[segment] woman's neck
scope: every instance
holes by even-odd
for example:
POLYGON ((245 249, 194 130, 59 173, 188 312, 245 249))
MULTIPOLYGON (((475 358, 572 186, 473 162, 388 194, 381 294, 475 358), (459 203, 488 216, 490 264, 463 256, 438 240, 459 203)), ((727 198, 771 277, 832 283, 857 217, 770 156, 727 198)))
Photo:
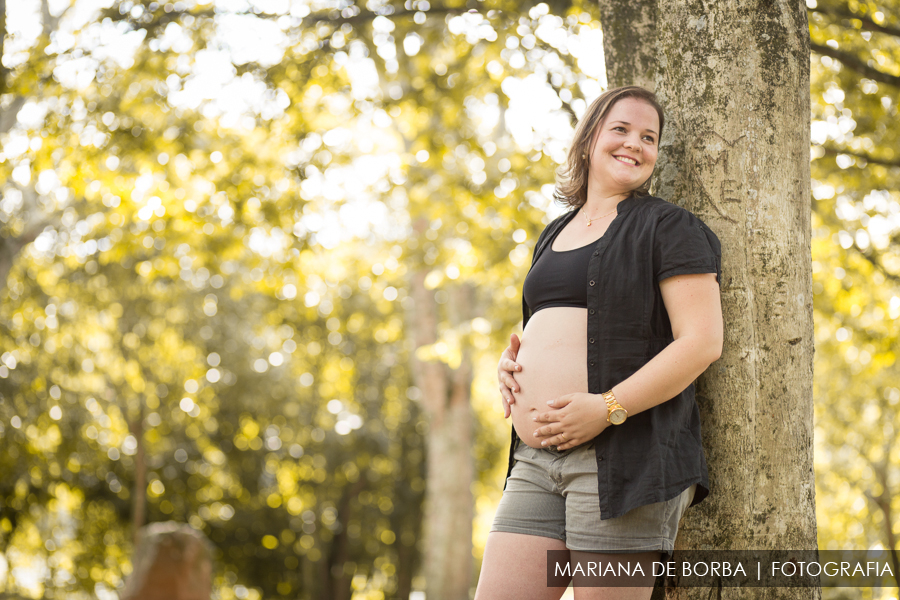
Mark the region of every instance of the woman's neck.
POLYGON ((628 197, 630 193, 622 193, 610 195, 603 195, 597 194, 591 195, 589 190, 587 199, 582 208, 590 217, 595 218, 615 210, 619 203, 628 197))

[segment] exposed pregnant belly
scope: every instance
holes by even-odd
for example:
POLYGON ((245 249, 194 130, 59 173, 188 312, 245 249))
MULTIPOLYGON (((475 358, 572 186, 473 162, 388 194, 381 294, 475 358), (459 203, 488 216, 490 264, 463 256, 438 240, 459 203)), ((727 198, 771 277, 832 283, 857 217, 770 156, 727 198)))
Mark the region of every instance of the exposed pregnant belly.
POLYGON ((523 371, 513 374, 520 387, 520 392, 514 393, 515 401, 511 406, 512 422, 519 437, 530 447, 541 447, 540 442, 534 436, 534 431, 543 424, 533 422, 535 415, 548 411, 547 401, 563 394, 588 391, 586 362, 587 358, 587 309, 575 307, 550 307, 538 311, 531 317, 523 334, 516 361, 523 371))

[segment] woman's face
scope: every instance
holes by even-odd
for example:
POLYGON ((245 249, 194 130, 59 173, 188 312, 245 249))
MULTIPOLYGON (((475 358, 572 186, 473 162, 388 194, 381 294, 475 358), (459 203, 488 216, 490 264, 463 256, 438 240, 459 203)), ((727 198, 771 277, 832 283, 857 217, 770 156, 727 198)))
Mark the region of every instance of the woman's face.
POLYGON ((629 192, 639 187, 651 176, 657 159, 658 147, 659 117, 653 106, 643 100, 629 97, 619 100, 613 105, 596 130, 589 166, 591 178, 604 188, 611 188, 611 192, 629 192))

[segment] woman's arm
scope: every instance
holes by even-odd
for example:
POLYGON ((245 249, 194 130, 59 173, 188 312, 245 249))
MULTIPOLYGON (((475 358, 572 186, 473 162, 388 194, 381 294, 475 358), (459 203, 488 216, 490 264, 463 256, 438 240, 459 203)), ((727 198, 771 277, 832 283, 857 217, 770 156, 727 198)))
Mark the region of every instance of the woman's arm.
MULTIPOLYGON (((612 388, 617 400, 626 410, 629 416, 640 413, 676 396, 685 389, 713 362, 721 355, 723 340, 723 325, 720 292, 715 273, 672 276, 662 281, 659 285, 672 328, 674 341, 635 373, 612 388)), ((544 445, 554 445, 563 450, 579 445, 597 436, 609 425, 606 420, 607 410, 604 398, 600 394, 576 393, 562 396, 547 402, 554 409, 535 417, 535 421, 549 424, 535 432, 544 445)))

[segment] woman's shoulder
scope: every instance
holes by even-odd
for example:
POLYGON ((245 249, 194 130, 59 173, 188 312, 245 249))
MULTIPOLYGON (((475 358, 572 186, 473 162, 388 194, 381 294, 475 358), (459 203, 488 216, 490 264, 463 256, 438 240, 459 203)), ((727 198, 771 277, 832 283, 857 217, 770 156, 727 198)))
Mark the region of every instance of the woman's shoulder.
POLYGON ((689 210, 666 200, 653 196, 645 196, 637 199, 635 214, 637 222, 650 224, 649 229, 655 231, 656 238, 674 238, 695 237, 706 238, 707 242, 717 251, 720 246, 719 239, 715 233, 704 221, 689 210))
POLYGON ((659 221, 663 221, 677 223, 699 227, 703 229, 709 229, 705 222, 699 217, 689 210, 683 207, 658 197, 652 196, 647 196, 636 199, 636 212, 644 218, 652 217, 659 221))
POLYGON ((635 199, 635 207, 641 212, 647 213, 660 216, 696 216, 687 209, 671 202, 655 196, 644 196, 635 199))

